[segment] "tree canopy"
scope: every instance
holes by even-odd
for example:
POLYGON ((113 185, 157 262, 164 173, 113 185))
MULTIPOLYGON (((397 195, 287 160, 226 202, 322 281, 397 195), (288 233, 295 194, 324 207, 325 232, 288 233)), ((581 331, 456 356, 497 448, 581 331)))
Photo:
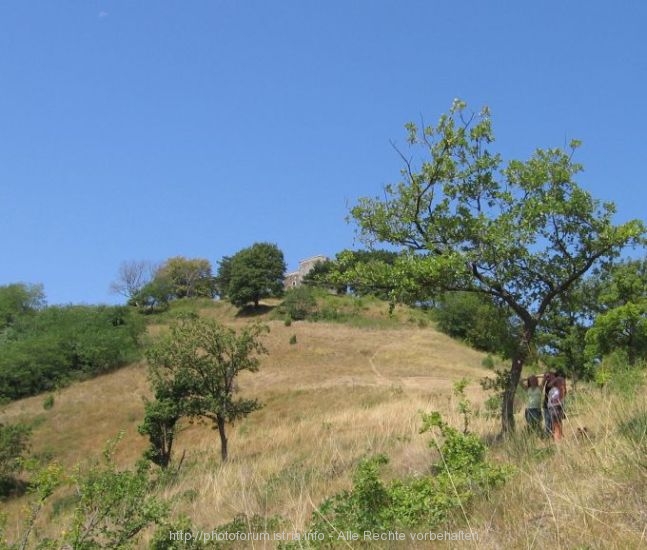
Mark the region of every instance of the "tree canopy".
POLYGON ((599 202, 576 183, 575 176, 583 169, 572 157, 580 142, 572 141, 567 151, 557 148, 537 149, 527 161, 512 160, 505 164, 499 154, 492 150, 494 139, 489 109, 485 108, 478 113, 469 113, 464 102, 456 100, 448 113, 441 116, 437 124, 420 128, 412 123, 407 125, 409 146, 423 154, 420 160, 398 151, 404 164, 401 183, 386 186, 382 197, 360 199, 351 212, 362 238, 371 245, 378 242, 397 246, 404 252, 393 266, 358 267, 358 274, 372 284, 391 287, 393 297, 422 290, 430 295, 444 291, 461 291, 486 294, 509 309, 519 321, 521 328, 503 401, 502 427, 505 432, 514 428, 513 403, 522 367, 529 354, 537 328, 558 298, 595 265, 615 258, 626 245, 640 242, 646 230, 638 219, 617 225, 613 224, 614 204, 599 202))
POLYGON ((207 297, 212 298, 215 293, 214 279, 210 262, 206 259, 198 258, 186 258, 182 256, 178 256, 170 258, 163 263, 155 274, 155 279, 166 281, 171 290, 174 298, 184 298, 207 297))
POLYGON ((216 280, 226 282, 226 295, 235 306, 242 307, 251 303, 257 308, 261 299, 269 297, 280 297, 283 292, 283 284, 286 266, 283 254, 276 244, 269 243, 256 243, 249 247, 241 250, 231 257, 223 259, 216 280))
POLYGON ((45 297, 43 286, 39 284, 14 283, 8 285, 0 286, 0 331, 15 324, 23 316, 32 314, 44 307, 45 303, 45 297))

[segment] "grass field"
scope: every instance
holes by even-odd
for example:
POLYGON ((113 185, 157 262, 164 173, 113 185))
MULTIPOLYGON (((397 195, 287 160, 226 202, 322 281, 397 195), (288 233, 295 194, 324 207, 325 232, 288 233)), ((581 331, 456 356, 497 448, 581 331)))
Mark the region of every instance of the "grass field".
MULTIPOLYGON (((493 443, 491 451, 494 460, 515 465, 515 476, 495 496, 495 501, 477 502, 456 521, 456 529, 471 529, 479 534, 479 542, 436 543, 439 548, 637 548, 647 545, 647 470, 639 446, 618 434, 618 424, 647 410, 644 395, 629 400, 584 387, 574 394, 572 414, 565 427, 566 437, 561 445, 520 435, 505 442, 495 442, 499 420, 486 418, 479 379, 492 373, 481 365, 483 355, 443 335, 403 310, 396 311, 395 322, 389 319, 384 305, 370 304, 361 309, 367 322, 357 324, 294 322, 288 326, 268 313, 261 316, 272 328, 265 341, 269 351, 259 372, 239 377, 240 393, 258 398, 265 406, 229 429, 230 461, 220 463, 218 434, 207 425, 185 423, 173 449, 176 459, 185 455, 176 480, 165 488, 164 497, 173 498, 173 514, 188 516, 195 527, 209 531, 239 514, 269 516, 281 515, 295 531, 304 529, 314 508, 326 497, 349 486, 353 472, 361 458, 384 452, 391 460, 384 473, 386 477, 427 474, 435 457, 428 445, 429 434, 419 435, 420 411, 440 410, 455 426, 462 426, 452 388, 461 377, 471 380, 465 392, 477 411, 470 428, 493 443)), ((149 395, 146 366, 142 363, 55 392, 52 409, 43 409, 44 395, 9 404, 2 412, 1 422, 26 421, 33 425, 32 454, 54 458, 68 468, 100 454, 106 442, 120 432, 125 433, 116 455, 118 464, 129 468, 141 455, 147 444, 136 429, 143 416, 143 398, 149 395)), ((250 317, 235 317, 233 309, 223 303, 202 312, 234 326, 249 322, 250 317)), ((5 502, 9 535, 17 532, 24 498, 5 502)), ((57 518, 44 515, 43 533, 56 528, 57 518)), ((399 547, 427 547, 428 543, 392 543, 399 547)), ((165 328, 154 325, 149 332, 154 336, 165 328)))

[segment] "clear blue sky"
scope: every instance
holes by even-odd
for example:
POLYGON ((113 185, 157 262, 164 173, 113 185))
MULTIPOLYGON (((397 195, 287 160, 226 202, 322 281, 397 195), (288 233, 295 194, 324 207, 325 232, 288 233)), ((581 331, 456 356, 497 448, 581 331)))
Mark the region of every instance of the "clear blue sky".
POLYGON ((404 143, 404 122, 423 119, 434 123, 458 96, 476 109, 485 104, 491 107, 499 151, 507 158, 527 158, 536 147, 562 146, 574 137, 585 142, 577 158, 587 169, 577 180, 598 198, 616 201, 619 221, 645 217, 644 165, 647 158, 647 41, 644 37, 647 12, 646 2, 567 1, 519 2, 506 1, 308 0, 129 0, 7 0, 0 3, 0 283, 43 283, 49 303, 115 303, 122 299, 107 292, 122 260, 162 260, 177 255, 208 258, 216 269, 218 260, 258 241, 274 242, 282 249, 291 270, 304 257, 354 247, 354 229, 344 219, 358 197, 378 194, 383 185, 399 179, 400 161, 388 142, 404 143))

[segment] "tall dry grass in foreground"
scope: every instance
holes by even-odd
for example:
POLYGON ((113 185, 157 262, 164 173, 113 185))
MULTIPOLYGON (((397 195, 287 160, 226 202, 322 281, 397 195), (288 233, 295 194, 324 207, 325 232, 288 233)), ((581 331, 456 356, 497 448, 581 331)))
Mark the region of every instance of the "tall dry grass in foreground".
POLYGON ((519 433, 507 441, 493 446, 493 454, 497 459, 513 464, 516 474, 495 496, 492 502, 477 503, 470 515, 470 526, 481 534, 479 547, 496 549, 501 548, 630 549, 647 547, 647 403, 643 387, 634 397, 606 394, 594 388, 583 388, 571 397, 569 418, 565 422, 565 438, 558 444, 519 433))

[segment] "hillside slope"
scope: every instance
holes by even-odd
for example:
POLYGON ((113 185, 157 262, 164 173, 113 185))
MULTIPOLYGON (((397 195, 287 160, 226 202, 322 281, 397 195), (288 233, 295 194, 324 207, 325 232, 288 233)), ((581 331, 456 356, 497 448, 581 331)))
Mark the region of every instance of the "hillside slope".
MULTIPOLYGON (((194 528, 208 531, 241 515, 266 517, 281 516, 291 531, 304 530, 314 509, 327 497, 348 487, 360 459, 382 452, 391 458, 383 473, 386 478, 427 474, 437 457, 429 446, 430 434, 420 435, 420 411, 440 410, 453 426, 463 426, 452 384, 464 377, 471 381, 466 391, 476 413, 483 412, 485 396, 477 381, 492 372, 481 366, 483 355, 447 337, 401 310, 399 322, 386 322, 384 307, 366 311, 363 326, 334 323, 293 322, 290 327, 266 314, 259 317, 272 327, 264 342, 270 353, 262 358, 261 371, 239 377, 240 393, 258 398, 265 406, 229 429, 230 461, 221 464, 218 435, 210 426, 185 422, 174 447, 175 465, 184 457, 176 479, 167 485, 162 496, 171 499, 173 517, 188 516, 194 528)), ((495 460, 514 465, 515 477, 490 500, 475 503, 456 527, 480 533, 479 543, 437 544, 440 548, 530 548, 548 545, 566 548, 639 548, 645 546, 647 493, 642 435, 635 447, 619 430, 628 421, 645 422, 647 407, 644 394, 633 392, 631 399, 584 387, 571 393, 565 440, 560 446, 523 434, 489 449, 495 460)), ((145 363, 138 364, 57 391, 52 409, 43 409, 44 395, 12 403, 1 412, 0 422, 26 421, 34 425, 32 453, 57 460, 69 469, 99 455, 107 442, 123 431, 116 462, 131 468, 147 445, 136 429, 143 416, 143 400, 149 393, 145 363)), ((44 512, 40 533, 55 532, 65 511, 65 496, 60 497, 44 512)), ((201 312, 236 327, 259 318, 236 317, 233 310, 222 303, 201 312)), ((469 427, 491 442, 499 430, 499 421, 477 413, 469 427)), ((23 498, 6 501, 9 537, 20 530, 19 518, 25 503, 23 498)), ((427 548, 429 543, 396 546, 400 548, 427 548)), ((149 333, 160 334, 165 325, 152 325, 149 333)))
MULTIPOLYGON (((172 493, 191 492, 191 503, 179 504, 179 511, 186 513, 199 525, 210 527, 239 513, 257 514, 279 513, 295 518, 297 528, 302 526, 314 504, 334 488, 346 486, 353 466, 367 453, 387 451, 409 456, 399 467, 405 470, 425 466, 429 452, 424 443, 410 443, 417 430, 418 409, 447 408, 453 382, 464 376, 475 381, 489 372, 480 365, 483 355, 429 328, 407 323, 389 328, 362 328, 336 323, 293 322, 291 326, 261 315, 271 329, 264 342, 270 353, 262 358, 261 371, 239 377, 240 393, 258 398, 265 407, 230 429, 230 462, 222 466, 219 461, 219 439, 209 426, 186 424, 175 445, 175 457, 185 455, 182 479, 172 493), (288 473, 291 479, 285 487, 275 481, 288 473), (262 488, 272 481, 272 499, 262 488), (294 476, 304 476, 295 488, 294 476), (326 479, 313 479, 314 472, 326 479)), ((53 458, 69 468, 100 453, 108 440, 123 432, 117 455, 118 464, 132 466, 146 448, 146 440, 136 432, 143 415, 143 400, 150 395, 145 363, 138 363, 109 374, 64 388, 54 394, 54 408, 44 411, 42 395, 8 404, 0 416, 3 422, 25 421, 33 425, 32 454, 53 458)), ((225 305, 201 312, 234 326, 251 321, 246 318, 236 318, 225 305)), ((468 390, 473 396, 481 394, 477 383, 468 390)), ((153 326, 150 332, 157 335, 165 327, 153 326)))

